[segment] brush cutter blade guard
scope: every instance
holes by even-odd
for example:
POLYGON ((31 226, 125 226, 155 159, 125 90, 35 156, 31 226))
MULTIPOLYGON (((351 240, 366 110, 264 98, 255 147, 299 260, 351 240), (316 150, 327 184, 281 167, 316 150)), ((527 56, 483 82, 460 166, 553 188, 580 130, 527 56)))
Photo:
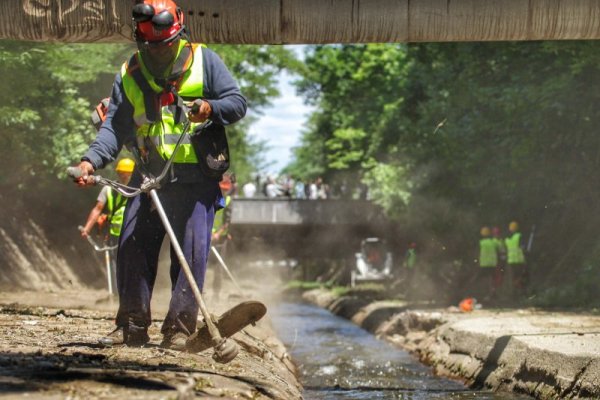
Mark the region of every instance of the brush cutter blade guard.
MULTIPOLYGON (((259 320, 266 314, 267 308, 263 303, 256 301, 245 301, 228 310, 220 316, 213 319, 218 330, 222 338, 228 338, 243 329, 250 324, 253 324, 259 320)), ((186 344, 186 351, 194 353, 201 352, 214 346, 214 343, 211 337, 206 323, 202 322, 194 334, 189 337, 186 344)), ((225 357, 231 351, 229 343, 219 343, 215 348, 215 357, 219 353, 223 353, 225 357), (226 346, 219 350, 220 345, 226 346)), ((237 346, 232 340, 228 340, 233 344, 237 346)))

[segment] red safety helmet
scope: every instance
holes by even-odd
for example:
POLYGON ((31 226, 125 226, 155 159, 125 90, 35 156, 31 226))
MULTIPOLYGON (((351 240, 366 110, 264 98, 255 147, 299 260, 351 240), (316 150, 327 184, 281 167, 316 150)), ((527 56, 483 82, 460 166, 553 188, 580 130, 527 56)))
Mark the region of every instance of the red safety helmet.
POLYGON ((132 12, 134 36, 136 41, 150 46, 157 45, 170 45, 184 32, 185 26, 183 23, 183 13, 179 7, 171 0, 137 0, 132 12))

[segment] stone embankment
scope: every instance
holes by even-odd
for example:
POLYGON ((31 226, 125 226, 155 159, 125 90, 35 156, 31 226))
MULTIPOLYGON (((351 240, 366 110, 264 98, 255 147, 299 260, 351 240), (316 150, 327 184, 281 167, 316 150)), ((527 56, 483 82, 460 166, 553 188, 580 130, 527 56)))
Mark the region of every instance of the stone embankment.
MULTIPOLYGON (((115 300, 106 300, 106 291, 81 291, 46 293, 38 292, 0 293, 0 395, 12 398, 25 396, 30 399, 176 399, 180 400, 196 398, 243 399, 301 399, 301 388, 295 369, 283 345, 274 334, 267 317, 233 336, 242 350, 230 364, 219 364, 211 359, 212 350, 191 354, 161 348, 160 320, 155 320, 149 330, 151 342, 143 347, 122 347, 104 348, 98 345, 97 338, 109 332, 114 326, 115 300)), ((232 304, 223 304, 211 308, 217 315, 232 304)))
POLYGON ((316 289, 304 293, 303 298, 346 318, 383 339, 407 350, 432 367, 435 373, 463 380, 471 387, 483 387, 498 391, 511 391, 529 395, 541 399, 600 399, 600 316, 560 312, 547 312, 531 310, 478 310, 468 313, 462 313, 457 309, 421 310, 409 308, 406 303, 398 301, 375 301, 360 297, 343 296, 339 297, 324 289, 316 289))

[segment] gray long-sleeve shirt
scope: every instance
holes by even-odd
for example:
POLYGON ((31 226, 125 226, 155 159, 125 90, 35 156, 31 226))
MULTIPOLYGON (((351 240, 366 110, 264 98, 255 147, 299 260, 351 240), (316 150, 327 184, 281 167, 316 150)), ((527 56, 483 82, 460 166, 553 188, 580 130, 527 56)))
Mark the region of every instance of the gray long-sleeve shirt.
MULTIPOLYGON (((132 139, 135 131, 135 123, 133 117, 133 106, 127 98, 124 92, 121 74, 117 73, 114 83, 109 106, 106 118, 97 135, 82 159, 90 162, 95 169, 100 169, 116 159, 124 143, 132 139)), ((203 100, 209 102, 212 109, 211 120, 222 125, 227 125, 235 122, 244 117, 247 109, 246 99, 242 95, 238 86, 223 62, 216 53, 209 49, 202 48, 203 67, 204 71, 203 92, 203 100)), ((198 46, 196 52, 200 51, 198 46)))

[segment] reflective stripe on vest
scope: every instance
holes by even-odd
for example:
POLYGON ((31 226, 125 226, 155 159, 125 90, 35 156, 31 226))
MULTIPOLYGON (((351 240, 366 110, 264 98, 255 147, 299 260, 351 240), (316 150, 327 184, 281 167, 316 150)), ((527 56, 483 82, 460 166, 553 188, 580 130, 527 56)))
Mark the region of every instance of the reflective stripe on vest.
POLYGON ((126 201, 123 201, 123 197, 118 192, 115 197, 111 188, 109 186, 107 193, 107 205, 108 214, 110 225, 109 231, 111 235, 116 236, 120 235, 122 225, 124 217, 124 213, 126 204, 126 201), (115 210, 115 207, 120 203, 120 207, 115 210))
MULTIPOLYGON (((230 204, 231 200, 231 196, 227 195, 225 199, 225 207, 221 209, 216 213, 213 225, 212 232, 212 233, 216 233, 223 224, 224 226, 225 220, 224 222, 225 216, 225 210, 230 204)), ((227 234, 228 232, 228 228, 226 228, 223 233, 223 234, 227 234)))
POLYGON ((518 231, 511 236, 505 239, 506 246, 507 250, 507 260, 508 264, 525 264, 525 259, 524 254, 522 248, 520 247, 521 235, 518 231))
MULTIPOLYGON (((162 120, 156 123, 150 123, 147 118, 146 109, 143 90, 139 87, 128 68, 129 62, 125 62, 121 69, 121 73, 125 95, 134 108, 134 119, 136 126, 136 134, 138 138, 138 145, 143 144, 146 137, 153 144, 160 155, 165 159, 169 159, 183 130, 184 123, 175 124, 173 115, 167 106, 161 108, 162 120)), ((194 55, 188 62, 192 62, 192 66, 186 66, 187 70, 177 84, 178 95, 187 100, 197 99, 203 97, 203 73, 202 46, 197 44, 191 44, 194 55)), ((189 139, 185 137, 173 161, 179 163, 197 163, 197 158, 189 139)), ((156 95, 162 92, 163 88, 156 84, 153 78, 145 66, 139 52, 135 55, 142 73, 149 85, 156 95)), ((190 45, 187 41, 182 39, 179 44, 178 57, 184 47, 190 45)), ((199 123, 191 123, 189 131, 193 131, 199 123)))
POLYGON ((496 267, 498 262, 497 251, 497 244, 493 238, 484 238, 480 240, 480 250, 479 263, 482 268, 496 267))

